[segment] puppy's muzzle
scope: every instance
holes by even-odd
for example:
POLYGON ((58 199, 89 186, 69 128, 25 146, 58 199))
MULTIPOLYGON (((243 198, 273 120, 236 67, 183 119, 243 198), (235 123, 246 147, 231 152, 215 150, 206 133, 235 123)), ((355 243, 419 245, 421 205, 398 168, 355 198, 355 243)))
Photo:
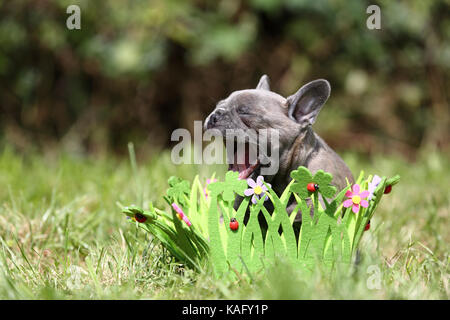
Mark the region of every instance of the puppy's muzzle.
POLYGON ((212 112, 207 118, 205 121, 204 126, 205 129, 210 129, 215 128, 220 119, 223 115, 225 111, 222 109, 218 108, 212 112))

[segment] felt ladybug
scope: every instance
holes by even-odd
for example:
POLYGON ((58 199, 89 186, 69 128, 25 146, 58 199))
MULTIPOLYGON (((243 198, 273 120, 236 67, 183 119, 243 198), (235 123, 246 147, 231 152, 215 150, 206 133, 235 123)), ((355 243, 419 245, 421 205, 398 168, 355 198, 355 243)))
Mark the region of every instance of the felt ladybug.
POLYGON ((143 223, 148 219, 145 216, 139 213, 136 213, 134 217, 136 221, 138 221, 139 223, 143 223))
POLYGON ((313 182, 309 183, 308 182, 307 189, 308 191, 313 192, 317 191, 319 189, 319 185, 318 184, 314 184, 313 182))
POLYGON ((364 231, 366 231, 370 229, 370 220, 369 220, 364 229, 364 231))
POLYGON ((392 185, 389 185, 385 187, 384 194, 389 194, 390 193, 392 189, 392 185))
POLYGON ((236 231, 238 229, 239 225, 238 221, 234 218, 231 218, 230 221, 230 225, 229 225, 231 230, 236 231))

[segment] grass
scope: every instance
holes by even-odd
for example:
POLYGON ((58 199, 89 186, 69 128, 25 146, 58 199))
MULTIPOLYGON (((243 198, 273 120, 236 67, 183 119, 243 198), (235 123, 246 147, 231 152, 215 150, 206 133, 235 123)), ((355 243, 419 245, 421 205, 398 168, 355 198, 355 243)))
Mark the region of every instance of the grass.
POLYGON ((63 153, 19 155, 5 147, 0 153, 0 299, 449 299, 449 233, 450 201, 449 197, 450 165, 449 156, 433 152, 420 156, 415 163, 407 163, 401 158, 393 156, 364 159, 353 154, 345 154, 344 158, 354 172, 364 169, 368 173, 376 173, 389 176, 399 173, 402 179, 389 196, 384 198, 372 221, 370 231, 365 233, 361 245, 361 262, 355 266, 339 270, 334 274, 330 275, 318 269, 312 278, 307 278, 282 261, 262 274, 252 276, 253 281, 226 282, 215 279, 210 268, 199 274, 177 264, 156 240, 125 221, 116 202, 146 206, 150 200, 158 207, 165 206, 162 196, 167 187, 167 178, 173 174, 191 180, 197 172, 204 178, 215 170, 223 177, 224 167, 176 166, 171 163, 169 152, 163 153, 152 159, 139 161, 135 167, 129 160, 109 157, 82 157, 63 153))

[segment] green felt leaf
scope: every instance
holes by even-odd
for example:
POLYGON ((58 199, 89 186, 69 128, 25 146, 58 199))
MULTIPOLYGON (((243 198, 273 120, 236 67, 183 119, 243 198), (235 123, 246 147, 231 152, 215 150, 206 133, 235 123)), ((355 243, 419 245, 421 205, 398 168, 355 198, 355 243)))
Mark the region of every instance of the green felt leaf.
POLYGON ((255 272, 259 270, 262 266, 262 258, 264 254, 264 250, 262 234, 258 219, 258 215, 263 205, 264 199, 260 199, 255 206, 250 206, 250 217, 246 227, 243 234, 241 248, 242 258, 245 264, 250 272, 255 272))
POLYGON ((213 205, 217 202, 217 194, 213 192, 210 195, 212 204, 209 208, 208 217, 208 226, 209 242, 210 250, 211 262, 214 267, 215 272, 216 276, 220 276, 226 271, 227 267, 226 258, 223 247, 219 231, 219 218, 217 205, 213 205))
MULTIPOLYGON (((285 189, 280 197, 280 201, 284 202, 290 198, 292 192, 290 187, 294 184, 295 180, 291 180, 290 182, 285 189)), ((264 183, 268 188, 269 189, 268 185, 265 183, 264 183)))
POLYGON ((198 228, 201 231, 202 227, 200 219, 200 215, 198 213, 198 192, 199 180, 198 175, 196 175, 189 194, 187 215, 192 224, 198 228))
POLYGON ((284 240, 286 249, 286 255, 290 258, 292 262, 296 260, 297 256, 297 245, 294 232, 292 226, 291 222, 287 214, 286 209, 289 199, 287 199, 283 202, 279 199, 275 192, 271 189, 269 189, 271 199, 274 206, 274 220, 277 221, 277 230, 279 225, 278 221, 280 221, 282 228, 282 239, 284 240))
POLYGON ((178 219, 177 214, 173 208, 172 207, 173 223, 178 237, 177 241, 184 252, 190 256, 195 256, 197 252, 196 251, 192 243, 191 244, 191 239, 187 236, 186 232, 186 228, 190 228, 185 224, 185 222, 178 219))
POLYGON ((310 209, 304 200, 301 199, 298 195, 294 193, 294 196, 299 206, 302 213, 302 225, 300 231, 298 245, 298 260, 302 261, 301 260, 305 258, 308 247, 312 236, 313 229, 313 224, 312 219, 309 213, 310 209))
POLYGON ((322 257, 326 237, 328 232, 329 226, 326 222, 326 219, 323 219, 324 213, 318 209, 318 197, 315 193, 313 196, 313 207, 314 211, 313 222, 313 232, 312 232, 307 256, 305 257, 316 259, 322 257))
POLYGON ((387 179, 386 184, 386 186, 390 185, 393 186, 397 184, 400 180, 400 176, 398 175, 395 176, 391 178, 387 179))
POLYGON ((243 266, 239 258, 241 251, 242 235, 245 228, 243 221, 246 210, 248 206, 250 200, 248 198, 244 198, 239 207, 234 217, 238 221, 239 225, 238 230, 234 231, 230 229, 229 230, 228 242, 227 247, 227 258, 230 265, 238 271, 241 271, 243 266))
POLYGON ((264 206, 261 209, 268 225, 268 228, 266 233, 265 248, 265 257, 275 256, 275 253, 279 254, 286 253, 286 249, 279 233, 278 234, 278 230, 280 223, 279 218, 278 220, 275 213, 272 217, 264 206))
POLYGON ((172 227, 154 220, 154 223, 150 224, 144 223, 139 223, 138 226, 143 229, 152 234, 161 241, 165 248, 166 248, 180 261, 190 266, 195 268, 200 271, 197 261, 198 263, 199 256, 194 256, 190 254, 185 252, 179 242, 179 238, 177 233, 172 227))

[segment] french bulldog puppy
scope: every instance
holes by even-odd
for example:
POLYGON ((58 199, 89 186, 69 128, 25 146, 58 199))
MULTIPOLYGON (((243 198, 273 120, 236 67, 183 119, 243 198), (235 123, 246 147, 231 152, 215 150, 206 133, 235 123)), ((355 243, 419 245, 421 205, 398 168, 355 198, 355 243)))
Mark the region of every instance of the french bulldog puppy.
MULTIPOLYGON (((306 166, 313 174, 320 169, 333 174, 332 184, 340 190, 347 186, 346 178, 353 184, 354 179, 350 170, 344 162, 325 142, 319 135, 314 132, 312 126, 315 122, 321 109, 329 97, 331 88, 329 82, 323 79, 315 80, 304 85, 294 94, 286 98, 270 90, 269 77, 263 74, 255 90, 250 89, 235 91, 228 97, 218 103, 215 109, 206 119, 204 125, 205 129, 216 129, 227 139, 227 131, 252 129, 257 131, 261 129, 274 129, 278 131, 278 169, 275 174, 264 175, 264 180, 270 184, 276 193, 280 195, 292 179, 289 174, 300 166, 306 166)), ((262 164, 262 159, 258 158, 255 163, 249 163, 247 155, 241 163, 236 163, 237 156, 230 165, 230 170, 239 171, 241 180, 251 177, 254 181, 268 164, 262 164)), ((286 210, 290 215, 297 204, 292 196, 286 210)), ((295 222, 301 222, 301 212, 297 212, 295 222)), ((242 199, 236 200, 239 204, 242 199)))

